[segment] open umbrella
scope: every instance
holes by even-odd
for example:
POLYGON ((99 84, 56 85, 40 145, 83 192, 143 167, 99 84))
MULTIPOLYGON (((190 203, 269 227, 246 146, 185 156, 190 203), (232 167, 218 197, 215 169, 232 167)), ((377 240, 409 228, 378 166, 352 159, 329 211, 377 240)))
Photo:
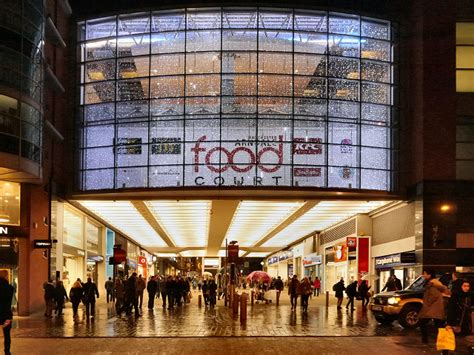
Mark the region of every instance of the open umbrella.
POLYGON ((265 283, 270 283, 271 281, 271 277, 266 272, 262 271, 254 271, 248 275, 246 279, 247 279, 248 282, 259 282, 261 281, 265 283))
POLYGON ((205 271, 204 273, 203 271, 203 277, 208 278, 212 278, 215 276, 210 272, 205 271))
POLYGON ((371 280, 374 281, 379 279, 379 276, 375 274, 366 274, 368 275, 364 275, 361 279, 363 280, 367 280, 367 281, 371 280))

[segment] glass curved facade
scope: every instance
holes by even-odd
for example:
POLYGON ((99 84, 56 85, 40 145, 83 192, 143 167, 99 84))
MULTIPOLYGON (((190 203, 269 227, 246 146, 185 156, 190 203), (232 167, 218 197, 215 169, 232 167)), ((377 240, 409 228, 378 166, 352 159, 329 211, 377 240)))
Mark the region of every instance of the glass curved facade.
POLYGON ((39 163, 41 158, 42 124, 42 115, 41 111, 43 70, 42 55, 44 25, 43 2, 39 0, 20 0, 0 2, 0 35, 2 39, 0 46, 0 152, 18 155, 22 157, 39 163))
POLYGON ((366 189, 390 191, 394 189, 396 126, 394 115, 393 43, 390 22, 351 15, 286 9, 279 10, 216 8, 139 13, 79 22, 80 84, 78 135, 80 190, 197 186, 279 186, 366 189))

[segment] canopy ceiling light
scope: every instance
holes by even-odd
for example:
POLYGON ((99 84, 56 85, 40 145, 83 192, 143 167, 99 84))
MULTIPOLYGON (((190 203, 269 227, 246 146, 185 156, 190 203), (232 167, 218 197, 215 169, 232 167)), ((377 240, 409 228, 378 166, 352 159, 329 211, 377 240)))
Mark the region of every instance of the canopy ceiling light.
POLYGON ((161 237, 149 224, 146 220, 137 210, 130 201, 78 201, 81 205, 100 218, 127 236, 131 238, 144 247, 165 247, 166 244, 161 237))
POLYGON ((208 238, 210 219, 210 212, 212 201, 177 201, 174 200, 170 201, 147 201, 145 202, 157 221, 172 239, 178 247, 206 247, 208 238))
POLYGON ((387 204, 392 203, 392 201, 322 201, 301 217, 277 234, 263 245, 265 247, 277 247, 286 246, 303 237, 315 231, 321 231, 328 228, 353 216, 360 213, 368 213, 387 204))
MULTIPOLYGON (((229 229, 226 235, 228 241, 237 240, 240 246, 245 247, 251 246, 261 239, 286 219, 304 203, 300 202, 263 201, 262 201, 241 201, 235 213, 229 229)), ((225 246, 225 240, 224 242, 222 246, 225 246)))

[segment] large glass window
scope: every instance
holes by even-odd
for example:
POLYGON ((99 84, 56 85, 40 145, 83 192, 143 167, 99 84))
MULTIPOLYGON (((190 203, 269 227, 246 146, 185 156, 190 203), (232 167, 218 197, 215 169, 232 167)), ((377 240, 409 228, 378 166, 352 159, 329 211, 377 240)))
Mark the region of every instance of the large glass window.
POLYGON ((474 22, 470 23, 456 23, 456 85, 457 92, 474 92, 474 22))
POLYGON ((80 149, 80 189, 88 190, 147 187, 209 186, 309 186, 327 188, 339 187, 356 189, 393 190, 391 179, 395 168, 391 159, 394 145, 392 141, 394 93, 391 24, 386 21, 345 14, 287 9, 273 10, 252 8, 210 9, 204 8, 134 14, 86 21, 79 24, 79 45, 82 53, 81 68, 80 149))

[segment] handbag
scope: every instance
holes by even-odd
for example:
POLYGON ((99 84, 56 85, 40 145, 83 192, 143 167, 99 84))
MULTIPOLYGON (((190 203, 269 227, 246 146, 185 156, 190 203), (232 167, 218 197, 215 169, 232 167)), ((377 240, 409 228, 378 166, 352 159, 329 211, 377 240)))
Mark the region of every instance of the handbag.
POLYGON ((450 328, 439 328, 438 331, 437 339, 436 344, 436 348, 438 351, 447 350, 454 351, 456 347, 455 344, 455 335, 452 329, 450 328))
POLYGON ((467 306, 467 299, 466 297, 465 301, 461 318, 459 324, 460 325, 455 326, 451 326, 451 329, 452 327, 454 333, 457 334, 461 333, 462 329, 462 326, 466 310, 467 306))

